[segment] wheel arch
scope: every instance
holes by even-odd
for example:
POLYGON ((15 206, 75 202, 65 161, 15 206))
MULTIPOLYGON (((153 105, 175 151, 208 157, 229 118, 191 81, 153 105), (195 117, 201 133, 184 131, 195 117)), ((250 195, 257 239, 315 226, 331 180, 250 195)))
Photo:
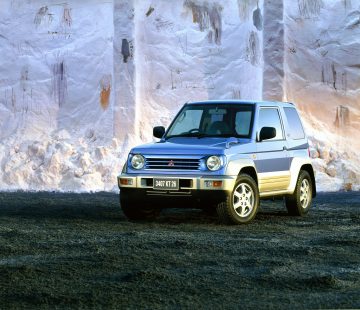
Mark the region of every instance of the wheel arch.
POLYGON ((308 172, 311 178, 312 184, 313 185, 312 192, 312 197, 316 197, 316 189, 315 174, 313 168, 311 164, 305 164, 301 166, 300 171, 303 170, 308 172))
POLYGON ((258 180, 257 173, 254 167, 252 166, 246 166, 242 168, 241 168, 239 172, 238 176, 241 174, 247 174, 251 176, 253 178, 257 185, 258 185, 258 180))

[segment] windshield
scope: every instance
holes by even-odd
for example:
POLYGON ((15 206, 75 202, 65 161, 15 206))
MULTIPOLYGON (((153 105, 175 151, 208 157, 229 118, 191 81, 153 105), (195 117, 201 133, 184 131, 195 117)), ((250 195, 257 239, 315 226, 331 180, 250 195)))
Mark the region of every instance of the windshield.
POLYGON ((169 129, 165 138, 166 139, 173 137, 235 137, 250 138, 253 116, 253 105, 219 104, 207 104, 199 105, 188 105, 183 108, 174 121, 169 129))

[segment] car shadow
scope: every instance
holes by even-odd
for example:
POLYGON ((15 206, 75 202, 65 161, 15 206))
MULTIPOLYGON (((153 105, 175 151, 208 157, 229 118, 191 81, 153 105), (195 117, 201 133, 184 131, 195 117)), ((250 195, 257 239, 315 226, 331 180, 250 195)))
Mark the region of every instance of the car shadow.
MULTIPOLYGON (((93 193, 79 193, 81 194, 67 193, 37 192, 14 192, 12 193, 0 193, 0 218, 9 217, 19 217, 25 219, 34 219, 38 220, 47 219, 77 220, 98 221, 128 222, 119 205, 119 198, 118 194, 105 192, 93 193)), ((172 225, 181 224, 219 224, 218 218, 215 211, 212 215, 200 209, 172 209, 163 209, 159 217, 150 221, 143 221, 140 223, 152 223, 172 225)), ((265 220, 270 217, 280 217, 289 216, 282 201, 271 201, 267 200, 261 202, 259 211, 257 215, 256 219, 261 220, 265 220)))

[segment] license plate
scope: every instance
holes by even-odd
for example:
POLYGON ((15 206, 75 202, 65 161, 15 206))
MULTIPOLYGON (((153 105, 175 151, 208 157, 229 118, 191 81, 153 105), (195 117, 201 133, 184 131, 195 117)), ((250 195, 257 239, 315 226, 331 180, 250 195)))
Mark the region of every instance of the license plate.
POLYGON ((178 190, 179 188, 179 180, 177 179, 170 179, 154 178, 153 188, 155 189, 170 190, 178 190))

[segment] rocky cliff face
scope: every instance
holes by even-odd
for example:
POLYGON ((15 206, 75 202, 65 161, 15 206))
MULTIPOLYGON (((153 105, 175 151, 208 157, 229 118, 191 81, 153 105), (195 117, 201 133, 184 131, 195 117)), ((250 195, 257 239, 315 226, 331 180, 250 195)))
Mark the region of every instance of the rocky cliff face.
POLYGON ((116 190, 116 179, 129 149, 135 144, 151 141, 152 126, 162 124, 167 125, 184 102, 192 100, 215 99, 264 99, 293 101, 299 107, 312 143, 312 155, 318 172, 319 188, 324 190, 359 189, 360 177, 358 153, 360 145, 356 137, 359 132, 359 67, 357 63, 360 55, 359 20, 360 1, 338 0, 257 1, 253 0, 221 1, 184 0, 174 1, 149 1, 113 0, 105 3, 93 0, 83 3, 73 0, 66 2, 5 0, 0 3, 0 162, 1 168, 0 189, 89 191, 94 190, 116 190))
POLYGON ((360 149, 360 94, 359 83, 360 69, 359 65, 360 53, 360 1, 348 0, 339 1, 305 0, 299 0, 296 6, 292 1, 286 1, 284 8, 285 48, 285 100, 296 102, 306 122, 307 130, 312 142, 312 152, 318 172, 318 179, 323 188, 336 190, 343 189, 359 189, 360 179, 360 158, 358 154, 360 149))

